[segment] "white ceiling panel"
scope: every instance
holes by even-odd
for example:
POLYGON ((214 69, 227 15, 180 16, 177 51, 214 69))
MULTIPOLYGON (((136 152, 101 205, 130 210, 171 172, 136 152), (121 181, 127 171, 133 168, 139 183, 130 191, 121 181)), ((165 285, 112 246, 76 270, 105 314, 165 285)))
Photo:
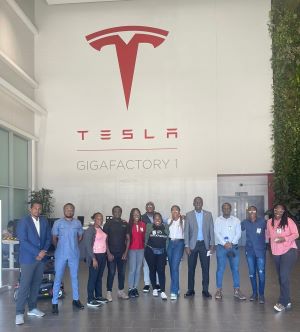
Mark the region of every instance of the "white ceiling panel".
POLYGON ((46 0, 49 5, 65 4, 76 3, 80 3, 97 2, 101 2, 118 1, 129 1, 127 0, 46 0))

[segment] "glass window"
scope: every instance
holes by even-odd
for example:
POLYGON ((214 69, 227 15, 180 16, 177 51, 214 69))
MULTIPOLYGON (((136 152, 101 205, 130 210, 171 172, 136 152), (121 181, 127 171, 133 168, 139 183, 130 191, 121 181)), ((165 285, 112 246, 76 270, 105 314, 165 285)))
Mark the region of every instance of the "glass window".
POLYGON ((17 135, 10 131, 0 127, 0 198, 2 201, 2 228, 6 226, 9 220, 18 219, 27 213, 28 203, 28 193, 30 189, 29 173, 31 172, 29 141, 17 135))
POLYGON ((28 213, 28 190, 26 190, 14 189, 14 200, 13 211, 14 219, 19 219, 28 213))
POLYGON ((4 229, 5 230, 9 221, 9 189, 4 187, 0 187, 0 197, 2 209, 2 224, 1 235, 4 229))
POLYGON ((14 178, 14 187, 20 188, 24 188, 24 189, 28 187, 28 141, 19 137, 14 135, 13 138, 13 148, 14 178))

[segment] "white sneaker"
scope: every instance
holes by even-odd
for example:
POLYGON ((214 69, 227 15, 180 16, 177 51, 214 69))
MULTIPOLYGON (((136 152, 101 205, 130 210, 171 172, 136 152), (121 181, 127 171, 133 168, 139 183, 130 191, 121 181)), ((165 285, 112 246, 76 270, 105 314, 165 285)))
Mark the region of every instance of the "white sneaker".
POLYGON ((168 297, 167 296, 165 293, 166 292, 161 292, 161 299, 163 300, 167 300, 168 297))
POLYGON ((171 293, 170 298, 172 300, 177 300, 177 295, 173 293, 171 293))
POLYGON ((274 306, 274 309, 279 312, 280 312, 284 310, 285 310, 285 308, 282 304, 278 303, 277 302, 274 306))
POLYGON ((153 296, 157 297, 158 295, 158 290, 157 289, 153 289, 153 296))
POLYGON ((286 309, 291 309, 292 308, 292 304, 290 303, 289 302, 286 306, 286 309))
POLYGON ((107 291, 107 293, 106 297, 108 301, 108 302, 112 302, 112 292, 111 291, 107 291))
POLYGON ((36 308, 33 309, 29 311, 28 311, 27 315, 30 316, 42 317, 45 316, 45 313, 36 308))
POLYGON ((118 298, 125 300, 128 300, 129 298, 129 296, 123 291, 125 290, 118 290, 118 298))
POLYGON ((16 325, 20 325, 24 324, 24 314, 17 314, 16 316, 15 323, 16 325))

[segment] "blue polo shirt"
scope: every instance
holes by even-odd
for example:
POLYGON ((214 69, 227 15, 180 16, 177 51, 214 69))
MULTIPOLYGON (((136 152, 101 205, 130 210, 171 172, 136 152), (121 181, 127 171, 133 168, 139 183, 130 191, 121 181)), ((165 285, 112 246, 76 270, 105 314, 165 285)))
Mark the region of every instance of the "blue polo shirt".
POLYGON ((251 221, 247 219, 243 221, 242 220, 241 227, 242 231, 246 231, 246 242, 245 249, 246 255, 254 255, 258 257, 265 257, 266 248, 265 239, 266 223, 264 219, 262 218, 257 218, 255 222, 251 222, 251 221))

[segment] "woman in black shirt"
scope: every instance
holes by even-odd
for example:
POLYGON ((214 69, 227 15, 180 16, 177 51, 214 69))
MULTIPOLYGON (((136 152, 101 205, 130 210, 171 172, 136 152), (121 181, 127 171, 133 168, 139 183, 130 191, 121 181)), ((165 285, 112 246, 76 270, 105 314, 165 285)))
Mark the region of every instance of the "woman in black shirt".
POLYGON ((150 274, 150 278, 153 289, 153 296, 158 296, 158 291, 155 287, 156 283, 156 273, 158 274, 159 282, 161 290, 161 297, 163 300, 167 300, 167 296, 165 293, 165 270, 167 253, 166 251, 169 233, 168 226, 163 224, 162 217, 160 213, 154 213, 153 220, 153 224, 147 224, 146 236, 145 243, 145 258, 149 267, 150 274))

